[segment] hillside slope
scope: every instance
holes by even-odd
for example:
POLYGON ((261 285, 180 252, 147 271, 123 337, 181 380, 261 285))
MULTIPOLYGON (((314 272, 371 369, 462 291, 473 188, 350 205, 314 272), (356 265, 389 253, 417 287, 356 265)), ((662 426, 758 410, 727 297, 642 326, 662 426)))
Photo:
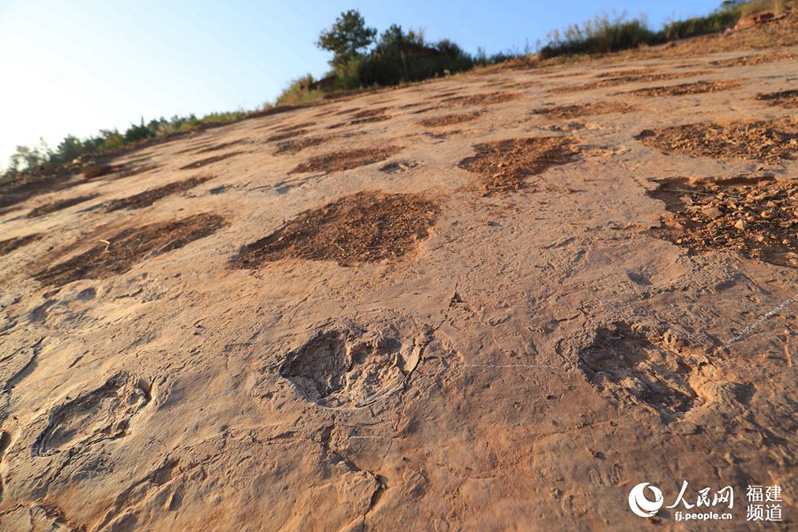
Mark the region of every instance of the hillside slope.
POLYGON ((557 67, 496 69, 336 101, 222 127, 120 156, 116 173, 87 180, 76 174, 61 190, 33 196, 0 214, 0 340, 2 344, 1 526, 4 530, 390 530, 613 529, 716 529, 718 523, 684 524, 669 510, 647 520, 631 514, 626 497, 642 481, 659 486, 669 506, 687 480, 686 498, 695 503, 699 489, 734 487, 734 523, 745 528, 747 485, 781 485, 784 528, 796 521, 796 351, 798 343, 798 120, 795 116, 798 46, 754 50, 730 40, 730 50, 666 47, 557 67))

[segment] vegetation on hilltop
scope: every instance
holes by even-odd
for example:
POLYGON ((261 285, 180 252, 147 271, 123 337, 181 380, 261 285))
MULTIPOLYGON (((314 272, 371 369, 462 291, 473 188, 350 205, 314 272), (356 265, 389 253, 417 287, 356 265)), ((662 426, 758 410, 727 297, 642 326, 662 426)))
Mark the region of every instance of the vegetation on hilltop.
MULTIPOLYGON (((386 86, 438 77, 527 56, 530 51, 500 53, 490 56, 480 49, 475 56, 466 52, 455 43, 447 39, 431 42, 426 39, 423 30, 404 30, 401 26, 392 25, 380 34, 375 28, 370 28, 357 10, 350 10, 341 14, 329 29, 322 31, 316 45, 334 55, 330 61, 331 71, 319 81, 309 74, 291 82, 275 102, 275 106, 305 105, 330 93, 377 86, 386 86)), ((542 59, 565 55, 606 53, 721 31, 734 26, 741 17, 769 9, 778 14, 795 8, 796 0, 725 0, 718 9, 706 16, 668 23, 659 31, 651 30, 644 18, 630 19, 622 16, 611 19, 604 15, 579 25, 572 25, 561 32, 556 30, 547 36, 547 44, 540 49, 539 55, 542 59)), ((94 157, 195 130, 240 120, 265 111, 239 111, 214 113, 198 118, 194 114, 184 117, 161 118, 132 125, 123 132, 116 130, 101 130, 97 135, 83 139, 68 134, 53 150, 43 142, 34 147, 18 146, 0 180, 0 185, 16 179, 22 174, 37 175, 56 165, 92 164, 94 157)), ((268 102, 263 108, 266 112, 274 106, 268 102)))
POLYGON ((720 32, 735 26, 740 18, 762 11, 772 11, 779 15, 786 9, 788 4, 794 4, 796 0, 725 0, 718 9, 703 17, 697 17, 666 23, 660 31, 650 29, 644 17, 629 20, 625 14, 611 19, 605 14, 583 23, 570 25, 563 31, 555 30, 547 36, 548 43, 540 50, 541 58, 549 58, 563 55, 608 53, 637 47, 641 45, 654 45, 696 36, 720 32))

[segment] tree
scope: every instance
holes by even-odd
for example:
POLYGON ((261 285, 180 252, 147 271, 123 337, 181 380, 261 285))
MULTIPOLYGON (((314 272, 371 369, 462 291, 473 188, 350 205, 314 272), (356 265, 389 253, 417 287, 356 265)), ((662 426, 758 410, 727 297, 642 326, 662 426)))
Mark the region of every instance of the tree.
POLYGON ((51 158, 56 162, 70 162, 84 153, 84 145, 80 139, 72 135, 67 135, 57 147, 54 156, 51 158))
POLYGON ((373 43, 377 30, 373 28, 366 27, 364 17, 356 10, 349 10, 341 14, 329 30, 322 31, 316 44, 320 48, 332 52, 334 56, 330 63, 334 67, 340 67, 349 63, 355 58, 361 55, 360 51, 373 43))
POLYGON ((721 10, 725 10, 730 11, 735 9, 739 7, 746 2, 744 0, 724 0, 721 4, 721 10))
POLYGON ((48 162, 52 157, 52 152, 44 140, 40 139, 39 144, 33 148, 25 146, 17 146, 15 153, 11 155, 9 164, 8 173, 12 175, 17 173, 23 170, 28 171, 32 170, 48 162))

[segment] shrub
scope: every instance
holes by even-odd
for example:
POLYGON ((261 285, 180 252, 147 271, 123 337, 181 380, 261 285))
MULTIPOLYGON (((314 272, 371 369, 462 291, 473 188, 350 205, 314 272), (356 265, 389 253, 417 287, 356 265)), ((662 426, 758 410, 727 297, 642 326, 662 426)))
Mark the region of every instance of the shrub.
POLYGON ((144 125, 143 117, 139 126, 135 125, 131 125, 126 131, 124 135, 124 139, 126 143, 131 143, 150 138, 153 134, 148 127, 144 125))
POLYGON ((360 66, 360 81, 362 85, 395 85, 402 82, 417 81, 471 69, 475 63, 474 59, 456 44, 446 39, 434 44, 425 42, 423 32, 411 30, 405 33, 399 25, 392 25, 382 34, 375 50, 363 60, 360 66))
POLYGON ((707 16, 692 18, 682 21, 678 21, 667 24, 662 31, 664 38, 669 41, 705 34, 723 31, 727 28, 735 25, 740 16, 739 9, 717 11, 707 16))
POLYGON ((309 87, 314 83, 314 77, 310 74, 292 81, 283 91, 274 104, 277 106, 294 105, 300 105, 309 103, 318 98, 323 94, 318 90, 313 90, 309 87))
POLYGON ((785 3, 781 0, 755 0, 744 3, 739 6, 741 16, 744 17, 763 11, 773 11, 776 15, 783 13, 785 10, 785 3))
POLYGON ((221 124, 240 120, 246 117, 247 113, 241 109, 237 111, 227 112, 216 112, 205 115, 199 120, 199 124, 221 124))
POLYGON ((659 41, 660 37, 649 29, 645 20, 639 19, 627 20, 625 14, 612 20, 605 14, 596 17, 594 20, 585 22, 580 25, 570 25, 562 34, 556 30, 548 35, 549 43, 540 52, 543 59, 565 54, 589 54, 613 52, 625 49, 634 48, 642 44, 651 44, 659 41))

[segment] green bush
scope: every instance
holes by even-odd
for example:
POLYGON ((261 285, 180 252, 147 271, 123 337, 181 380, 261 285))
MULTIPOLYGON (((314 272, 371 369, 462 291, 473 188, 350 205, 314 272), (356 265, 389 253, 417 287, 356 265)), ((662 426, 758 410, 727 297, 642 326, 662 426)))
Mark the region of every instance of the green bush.
POLYGON ((309 103, 318 98, 323 94, 318 90, 311 90, 310 87, 314 82, 314 77, 310 74, 292 81, 276 100, 275 106, 297 105, 301 105, 309 103))
POLYGON ((199 124, 220 124, 232 122, 240 120, 246 117, 247 113, 242 110, 229 112, 215 112, 204 116, 199 120, 199 124))
POLYGON ((361 63, 359 76, 362 86, 381 85, 394 85, 404 82, 418 81, 470 69, 475 65, 474 59, 456 44, 446 39, 434 44, 425 42, 423 32, 411 30, 405 33, 399 25, 392 25, 382 34, 376 47, 361 63))
POLYGON ((754 0, 749 2, 744 3, 739 6, 740 10, 740 15, 744 17, 762 11, 773 11, 776 15, 783 13, 785 10, 785 1, 781 0, 754 0))
POLYGON ((628 20, 623 15, 611 21, 605 14, 583 24, 570 26, 562 33, 556 30, 548 35, 548 44, 540 50, 542 58, 573 54, 592 54, 613 52, 625 49, 635 48, 642 44, 650 45, 712 33, 721 32, 735 25, 740 17, 766 10, 772 10, 778 14, 786 10, 786 4, 795 4, 794 0, 755 0, 748 2, 736 0, 728 0, 723 2, 718 9, 706 16, 671 22, 665 25, 661 31, 655 32, 649 29, 645 21, 641 19, 628 20))
POLYGON ((695 36, 723 31, 727 28, 734 26, 740 17, 740 10, 737 8, 731 8, 717 11, 707 16, 693 18, 682 21, 678 21, 667 24, 662 31, 664 39, 670 41, 695 36))
POLYGON ((556 30, 548 36, 549 42, 540 52, 543 59, 566 54, 593 54, 614 52, 637 47, 641 44, 650 44, 661 41, 661 37, 649 29, 646 22, 640 19, 627 20, 624 14, 612 20, 605 15, 599 15, 594 20, 585 22, 580 25, 570 25, 562 34, 556 30))

